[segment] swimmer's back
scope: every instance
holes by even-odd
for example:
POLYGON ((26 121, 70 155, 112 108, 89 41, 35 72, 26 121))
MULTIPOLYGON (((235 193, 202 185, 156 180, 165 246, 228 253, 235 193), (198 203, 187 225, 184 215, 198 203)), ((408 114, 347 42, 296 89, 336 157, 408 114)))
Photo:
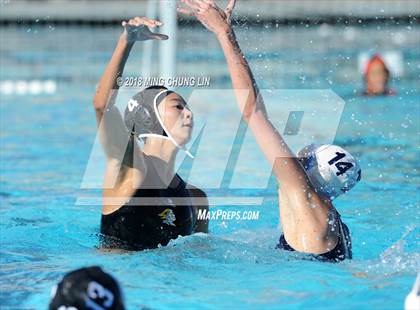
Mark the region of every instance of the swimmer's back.
MULTIPOLYGON (((338 240, 337 244, 334 248, 329 251, 325 253, 316 255, 314 254, 310 255, 314 258, 321 261, 338 262, 347 259, 352 259, 352 245, 351 241, 350 232, 346 224, 342 223, 341 216, 337 213, 338 217, 337 220, 338 236, 338 240)), ((288 243, 285 238, 283 233, 280 237, 279 242, 276 248, 291 251, 296 251, 288 243)))

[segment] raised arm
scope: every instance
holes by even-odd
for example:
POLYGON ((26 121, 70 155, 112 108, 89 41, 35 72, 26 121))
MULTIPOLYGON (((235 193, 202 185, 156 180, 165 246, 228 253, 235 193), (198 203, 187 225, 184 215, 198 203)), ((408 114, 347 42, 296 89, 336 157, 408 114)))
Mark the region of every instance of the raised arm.
POLYGON ((248 63, 240 48, 230 23, 231 14, 236 2, 235 0, 231 0, 225 10, 218 8, 212 0, 181 0, 188 7, 177 9, 182 13, 195 16, 204 26, 215 34, 220 44, 226 59, 233 87, 236 97, 236 101, 244 119, 248 124, 255 137, 257 142, 274 171, 277 178, 280 183, 294 183, 292 184, 306 187, 308 185, 305 172, 293 153, 286 144, 282 137, 268 119, 264 103, 259 91, 248 63), (243 95, 244 91, 249 91, 245 101, 243 95))
POLYGON ((268 119, 263 100, 260 94, 249 66, 236 40, 234 32, 230 25, 230 16, 236 0, 230 0, 228 7, 223 11, 215 5, 213 0, 182 0, 189 9, 179 9, 182 13, 193 15, 207 28, 215 34, 224 52, 236 97, 236 101, 244 119, 253 133, 258 144, 273 169, 280 187, 279 206, 281 203, 280 215, 285 238, 294 249, 299 251, 317 254, 324 253, 333 248, 337 245, 339 233, 334 221, 330 220, 334 218, 335 212, 329 200, 321 197, 314 189, 302 165, 287 145, 282 137, 268 119), (243 91, 248 91, 248 97, 243 101, 243 91))
POLYGON ((97 114, 97 119, 99 124, 106 107, 111 107, 115 102, 115 95, 119 87, 117 81, 122 75, 128 57, 133 46, 136 41, 143 41, 152 39, 163 40, 169 39, 166 35, 153 33, 147 28, 159 26, 163 23, 144 17, 135 17, 127 22, 123 20, 122 25, 124 28, 123 32, 119 38, 118 42, 110 61, 107 66, 100 80, 93 102, 94 107, 97 114))
POLYGON ((119 86, 118 82, 122 75, 128 57, 133 46, 136 41, 143 41, 152 39, 163 40, 169 39, 166 35, 152 33, 148 27, 153 27, 161 25, 161 22, 144 17, 135 17, 127 22, 123 20, 122 25, 124 29, 120 36, 110 61, 107 66, 101 78, 94 97, 93 104, 96 114, 97 123, 99 128, 100 139, 108 159, 117 159, 117 161, 123 160, 122 156, 131 152, 124 152, 127 146, 128 136, 122 117, 115 105, 116 97, 118 92, 119 86))
POLYGON ((134 43, 127 40, 126 29, 119 39, 110 61, 107 66, 101 78, 96 91, 93 103, 96 114, 98 125, 102 119, 103 114, 106 108, 111 108, 115 102, 115 95, 119 88, 117 81, 117 79, 121 77, 127 60, 134 43))
POLYGON ((294 154, 287 145, 283 138, 269 120, 266 111, 263 99, 260 93, 248 63, 239 46, 233 30, 230 28, 225 31, 218 33, 217 37, 225 55, 232 82, 233 88, 236 94, 236 101, 244 119, 253 133, 260 148, 263 152, 274 172, 278 181, 284 185, 289 185, 303 187, 307 185, 306 175, 302 167, 294 154), (249 91, 246 101, 241 94, 243 89, 249 91))

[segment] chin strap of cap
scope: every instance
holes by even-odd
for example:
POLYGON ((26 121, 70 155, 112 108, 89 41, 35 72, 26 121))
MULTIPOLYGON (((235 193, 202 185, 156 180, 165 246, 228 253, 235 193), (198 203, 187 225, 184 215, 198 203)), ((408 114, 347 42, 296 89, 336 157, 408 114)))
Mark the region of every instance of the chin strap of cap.
POLYGON ((146 134, 141 134, 138 136, 139 138, 148 137, 152 137, 164 139, 169 140, 178 148, 183 150, 190 158, 194 158, 194 156, 187 150, 185 146, 180 146, 175 140, 169 132, 165 126, 159 114, 159 112, 157 106, 157 100, 159 96, 166 92, 170 91, 168 90, 163 90, 157 94, 154 99, 153 104, 155 114, 161 126, 164 130, 167 135, 168 136, 165 136, 157 134, 150 133, 146 134))

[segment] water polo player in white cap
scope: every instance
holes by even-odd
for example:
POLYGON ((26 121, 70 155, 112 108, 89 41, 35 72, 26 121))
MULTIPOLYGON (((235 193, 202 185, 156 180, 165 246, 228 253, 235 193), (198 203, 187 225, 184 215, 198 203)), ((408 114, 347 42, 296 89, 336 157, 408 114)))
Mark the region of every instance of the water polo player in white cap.
POLYGON ((351 244, 348 227, 342 222, 338 213, 332 203, 333 199, 351 189, 361 179, 361 171, 356 161, 348 152, 337 146, 332 145, 310 146, 305 148, 296 156, 289 148, 282 137, 270 122, 262 99, 247 61, 241 51, 230 24, 230 17, 236 1, 231 0, 225 10, 218 8, 212 0, 182 0, 186 7, 178 9, 182 13, 195 16, 204 26, 215 34, 223 50, 228 66, 233 86, 237 96, 237 103, 265 156, 273 168, 274 173, 279 184, 279 195, 280 217, 284 235, 281 235, 278 247, 287 250, 309 253, 322 260, 335 261, 351 258, 351 244), (251 91, 246 101, 240 100, 243 89, 251 91))
POLYGON ((185 149, 185 145, 190 139, 194 123, 192 113, 181 96, 161 86, 148 87, 138 93, 128 101, 123 118, 115 104, 117 92, 125 65, 131 50, 135 42, 153 39, 162 40, 168 39, 165 35, 153 33, 147 28, 162 25, 159 21, 137 17, 121 24, 124 28, 111 59, 100 81, 94 99, 94 104, 101 142, 107 157, 107 163, 104 182, 101 228, 103 246, 133 250, 140 250, 165 245, 172 239, 195 232, 207 232, 208 222, 201 220, 197 220, 198 208, 207 209, 208 205, 207 198, 203 191, 185 183, 179 175, 174 172, 175 159, 179 150, 183 149, 188 155, 193 156, 185 149), (137 140, 143 140, 145 147, 141 147, 137 140))

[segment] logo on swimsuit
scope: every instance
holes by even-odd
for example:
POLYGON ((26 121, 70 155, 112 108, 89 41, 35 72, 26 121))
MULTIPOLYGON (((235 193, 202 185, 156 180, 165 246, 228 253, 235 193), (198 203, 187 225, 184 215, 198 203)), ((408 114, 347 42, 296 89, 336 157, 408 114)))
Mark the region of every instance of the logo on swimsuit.
POLYGON ((168 225, 175 226, 174 222, 176 219, 175 215, 171 209, 166 209, 158 215, 160 216, 160 218, 164 221, 162 222, 168 225))

